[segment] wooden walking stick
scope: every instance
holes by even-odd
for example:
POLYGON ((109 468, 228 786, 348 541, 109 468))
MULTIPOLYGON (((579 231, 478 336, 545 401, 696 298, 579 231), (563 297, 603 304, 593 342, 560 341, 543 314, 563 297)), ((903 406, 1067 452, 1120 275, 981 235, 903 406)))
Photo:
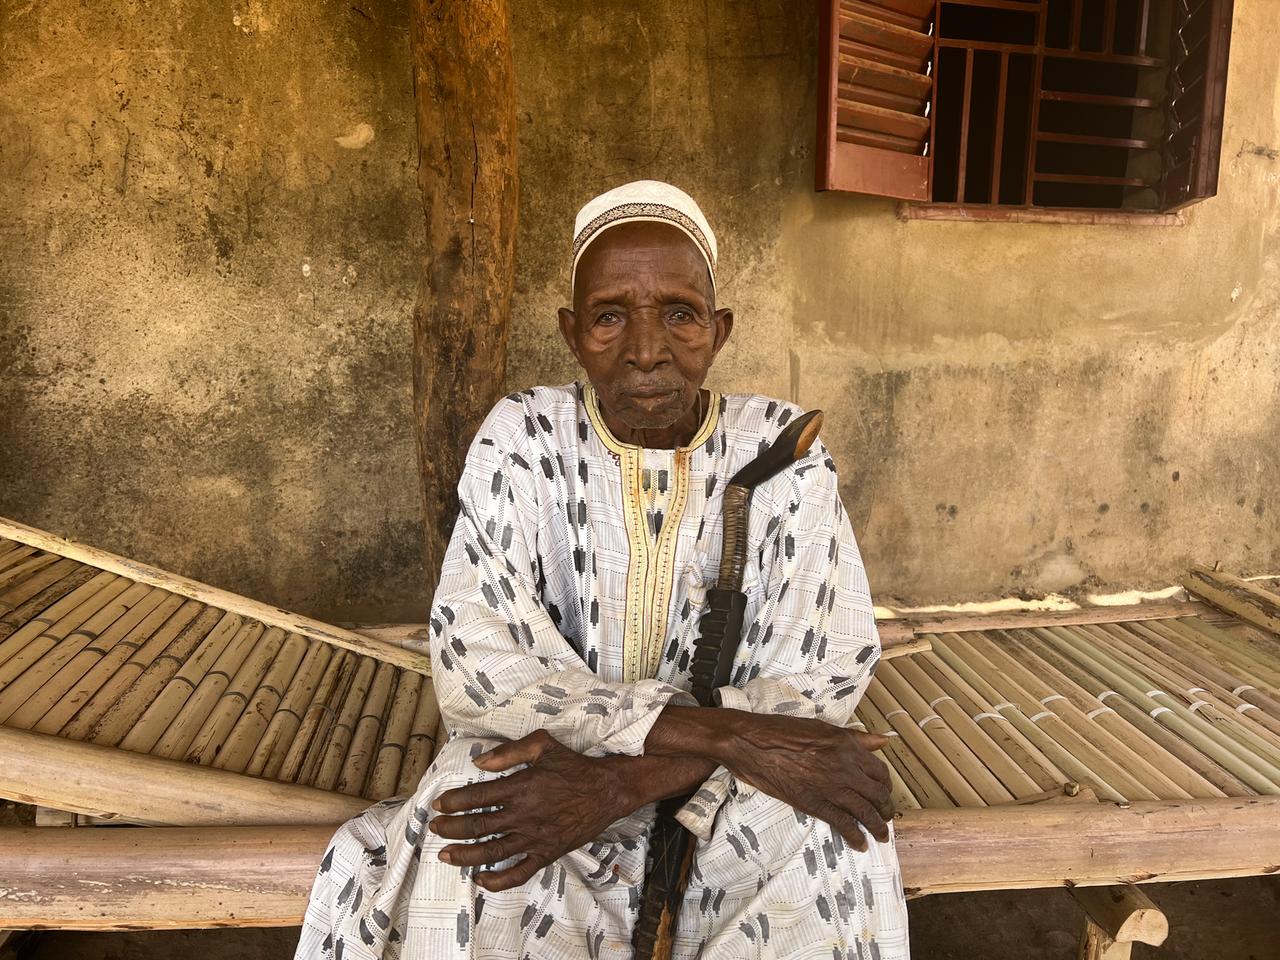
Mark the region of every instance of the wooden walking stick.
MULTIPOLYGON (((822 422, 822 411, 812 411, 801 416, 787 426, 772 444, 732 477, 723 495, 723 543, 717 585, 708 591, 708 605, 700 621, 700 635, 694 644, 691 670, 693 694, 700 706, 713 706, 713 691, 728 684, 735 654, 741 638, 746 601, 741 589, 748 551, 749 504, 754 488, 805 456, 817 436, 822 422)), ((674 817, 689 797, 669 799, 660 804, 651 843, 653 857, 632 939, 635 960, 667 960, 671 957, 676 925, 696 846, 693 837, 674 817)))

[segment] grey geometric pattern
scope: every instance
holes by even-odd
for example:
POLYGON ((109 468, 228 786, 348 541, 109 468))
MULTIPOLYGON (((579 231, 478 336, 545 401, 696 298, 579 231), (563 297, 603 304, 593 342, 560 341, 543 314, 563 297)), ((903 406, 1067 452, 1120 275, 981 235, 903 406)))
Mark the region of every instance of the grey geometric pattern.
MULTIPOLYGON (((493 895, 472 884, 468 872, 437 861, 442 842, 426 829, 435 795, 489 777, 470 762, 480 749, 542 728, 579 753, 639 755, 651 725, 667 702, 690 703, 688 662, 707 588, 714 585, 721 548, 721 493, 728 479, 799 412, 790 404, 755 396, 720 397, 711 434, 678 465, 673 451, 643 451, 639 491, 624 490, 618 459, 588 416, 584 387, 574 384, 524 391, 500 401, 479 430, 458 489, 462 506, 431 612, 431 645, 436 691, 452 736, 411 798, 385 801, 340 828, 317 876, 296 956, 329 960, 436 960, 468 958, 630 958, 630 935, 643 878, 651 811, 639 811, 516 889, 493 895), (638 510, 651 543, 667 524, 677 524, 670 602, 656 614, 666 626, 656 676, 624 683, 624 642, 631 553, 626 517, 638 510)), ((680 815, 701 840, 679 924, 675 956, 721 960, 754 957, 904 960, 908 955, 906 912, 893 842, 857 853, 829 828, 720 771, 710 777, 680 815)), ((839 499, 835 466, 820 443, 804 460, 756 490, 752 503, 745 631, 729 685, 717 693, 725 707, 849 722, 880 656, 870 594, 852 529, 839 499)))

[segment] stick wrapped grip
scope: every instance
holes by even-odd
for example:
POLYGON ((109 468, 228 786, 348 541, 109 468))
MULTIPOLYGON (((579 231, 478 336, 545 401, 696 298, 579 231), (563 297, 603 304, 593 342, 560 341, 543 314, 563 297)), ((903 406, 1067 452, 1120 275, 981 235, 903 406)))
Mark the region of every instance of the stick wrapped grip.
POLYGON ((746 596, 737 590, 717 588, 709 589, 707 596, 707 606, 700 619, 700 638, 714 638, 721 642, 698 642, 694 644, 691 668, 692 693, 700 706, 711 706, 713 690, 728 684, 743 624, 746 607, 746 596), (734 642, 724 643, 723 638, 732 638, 734 642))

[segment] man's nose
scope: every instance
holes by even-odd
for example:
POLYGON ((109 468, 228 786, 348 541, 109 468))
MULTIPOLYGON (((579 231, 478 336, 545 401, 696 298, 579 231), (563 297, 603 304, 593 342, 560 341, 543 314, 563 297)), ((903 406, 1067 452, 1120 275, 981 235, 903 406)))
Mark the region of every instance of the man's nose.
POLYGON ((643 371, 650 371, 670 361, 672 357, 670 332, 659 310, 641 310, 633 312, 626 327, 628 342, 627 363, 643 371))

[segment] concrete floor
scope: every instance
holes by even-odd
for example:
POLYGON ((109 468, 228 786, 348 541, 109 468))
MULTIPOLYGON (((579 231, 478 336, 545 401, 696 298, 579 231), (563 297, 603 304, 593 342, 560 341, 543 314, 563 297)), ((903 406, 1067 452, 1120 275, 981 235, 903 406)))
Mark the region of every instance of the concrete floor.
MULTIPOLYGON (((1065 892, 1053 890, 962 894, 928 898, 911 903, 913 955, 917 960, 1073 960, 1083 915, 1065 892)), ((1133 960, 1280 960, 1280 877, 1149 886, 1145 888, 1170 918, 1171 930, 1167 944, 1159 950, 1139 945, 1133 952, 1133 960)), ((296 940, 296 929, 93 934, 87 933, 43 933, 21 953, 22 960, 166 960, 170 958, 209 960, 290 960, 296 940)))

